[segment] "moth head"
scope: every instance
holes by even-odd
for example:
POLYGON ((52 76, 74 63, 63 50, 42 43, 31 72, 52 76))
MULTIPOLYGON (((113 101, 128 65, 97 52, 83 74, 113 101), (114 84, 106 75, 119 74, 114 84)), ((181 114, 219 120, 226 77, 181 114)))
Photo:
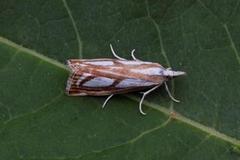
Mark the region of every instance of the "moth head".
POLYGON ((180 71, 174 71, 170 68, 168 68, 163 71, 163 75, 166 76, 170 78, 177 77, 179 76, 186 75, 186 72, 180 71))

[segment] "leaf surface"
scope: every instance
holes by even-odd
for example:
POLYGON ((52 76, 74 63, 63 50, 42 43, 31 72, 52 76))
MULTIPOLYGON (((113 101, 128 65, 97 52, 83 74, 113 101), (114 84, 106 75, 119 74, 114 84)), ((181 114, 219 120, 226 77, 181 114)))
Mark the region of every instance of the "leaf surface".
POLYGON ((107 1, 95 0, 61 0, 44 1, 2 0, 0 4, 0 135, 0 157, 4 159, 37 159, 41 160, 54 159, 58 160, 83 159, 209 159, 240 159, 240 84, 240 14, 239 1, 233 0, 220 0, 216 1, 198 0, 160 0, 156 1, 116 0, 107 1), (111 42, 119 56, 130 59, 130 51, 135 48, 137 57, 142 60, 158 62, 167 67, 188 72, 187 76, 175 79, 170 82, 171 90, 175 97, 181 100, 180 104, 173 103, 167 95, 163 87, 149 95, 146 99, 144 107, 147 116, 142 116, 138 111, 139 94, 117 95, 113 97, 104 110, 100 108, 106 97, 67 97, 64 92, 66 81, 69 73, 64 64, 68 58, 103 58, 112 57, 109 47, 111 42))

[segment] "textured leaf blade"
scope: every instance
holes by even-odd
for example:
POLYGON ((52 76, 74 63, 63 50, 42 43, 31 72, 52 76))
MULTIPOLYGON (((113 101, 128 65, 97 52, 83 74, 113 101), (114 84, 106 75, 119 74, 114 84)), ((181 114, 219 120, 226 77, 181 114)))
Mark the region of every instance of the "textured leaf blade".
POLYGON ((219 1, 211 3, 207 1, 133 1, 111 1, 107 2, 97 1, 38 1, 1 1, 0 26, 0 60, 0 127, 1 131, 0 152, 1 158, 10 159, 118 159, 172 159, 239 159, 239 99, 240 91, 238 83, 240 79, 239 68, 239 10, 237 1, 219 1), (182 101, 179 105, 172 103, 162 88, 148 97, 144 107, 148 115, 143 118, 138 112, 138 99, 133 95, 121 96, 115 96, 104 111, 100 107, 105 98, 87 97, 68 97, 64 94, 64 90, 68 72, 64 65, 55 61, 65 62, 67 58, 83 57, 87 58, 110 57, 109 43, 113 44, 117 52, 123 57, 129 58, 131 49, 136 48, 138 58, 145 60, 159 62, 166 67, 170 66, 187 72, 188 76, 177 79, 170 83, 172 87, 172 92, 182 101), (172 120, 168 119, 172 114, 173 109, 178 112, 172 120))

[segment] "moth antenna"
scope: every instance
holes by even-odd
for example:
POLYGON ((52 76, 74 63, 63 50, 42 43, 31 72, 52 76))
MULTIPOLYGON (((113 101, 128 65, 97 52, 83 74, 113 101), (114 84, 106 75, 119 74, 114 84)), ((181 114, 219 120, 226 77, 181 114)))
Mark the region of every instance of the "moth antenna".
POLYGON ((112 53, 114 57, 120 60, 126 60, 126 59, 119 57, 115 52, 111 44, 110 43, 110 48, 112 53))
POLYGON ((146 115, 145 111, 144 113, 142 109, 142 104, 146 95, 147 95, 151 92, 158 88, 159 87, 161 86, 159 85, 158 85, 154 87, 145 92, 143 92, 143 95, 140 101, 139 106, 139 110, 141 114, 146 115))
POLYGON ((134 48, 131 52, 131 57, 132 55, 133 60, 138 61, 142 61, 138 59, 137 59, 134 54, 135 50, 134 48))
POLYGON ((102 106, 102 108, 104 108, 109 100, 111 99, 114 94, 112 94, 108 96, 104 102, 102 106))
POLYGON ((170 98, 175 102, 179 103, 180 101, 174 98, 171 94, 169 90, 168 86, 166 82, 164 82, 165 88, 170 98))

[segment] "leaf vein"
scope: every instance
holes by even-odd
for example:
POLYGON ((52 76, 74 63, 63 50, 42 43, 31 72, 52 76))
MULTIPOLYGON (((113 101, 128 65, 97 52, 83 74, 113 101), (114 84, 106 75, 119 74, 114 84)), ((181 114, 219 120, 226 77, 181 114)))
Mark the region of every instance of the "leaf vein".
MULTIPOLYGON (((170 66, 171 68, 171 65, 166 53, 166 52, 164 48, 163 41, 160 28, 156 21, 155 20, 155 19, 150 16, 151 17, 149 17, 153 24, 157 32, 159 40, 159 45, 161 49, 161 53, 163 56, 169 68, 170 66)), ((174 80, 173 80, 170 82, 172 87, 171 88, 172 95, 174 96, 174 91, 175 93, 174 89, 175 85, 174 87, 174 80)), ((174 104, 172 100, 170 103, 170 110, 173 110, 174 104)))
POLYGON ((184 159, 190 154, 201 147, 202 145, 203 144, 210 139, 211 135, 207 134, 209 135, 207 135, 196 145, 192 148, 190 148, 187 152, 184 157, 181 158, 184 159))
MULTIPOLYGON (((224 134, 212 128, 206 126, 200 123, 190 119, 184 116, 179 113, 175 112, 175 114, 174 118, 179 121, 189 125, 198 129, 213 136, 240 147, 240 140, 239 140, 235 138, 224 134)), ((21 46, 2 37, 0 37, 0 43, 2 43, 4 44, 26 52, 26 54, 28 54, 41 59, 64 70, 67 70, 66 66, 58 62, 40 54, 32 50, 25 48, 21 46)), ((144 105, 145 105, 158 111, 164 114, 169 116, 172 115, 172 110, 168 109, 165 107, 155 104, 151 103, 147 101, 144 101, 144 105)), ((124 95, 127 97, 135 101, 137 101, 139 100, 135 97, 127 95, 124 95)))
MULTIPOLYGON (((131 140, 127 140, 127 141, 117 145, 110 146, 100 150, 96 150, 89 152, 85 154, 79 155, 73 157, 70 158, 72 159, 81 159, 85 157, 86 156, 93 154, 101 154, 103 152, 114 149, 119 148, 124 146, 133 144, 138 141, 146 135, 150 134, 156 131, 165 127, 171 122, 171 118, 168 118, 166 121, 161 124, 154 127, 150 129, 146 130, 139 134, 135 137, 130 139, 131 140)), ((68 159, 71 157, 67 157, 69 158, 65 158, 68 159)))
POLYGON ((202 4, 203 9, 204 8, 211 14, 215 17, 216 17, 219 22, 222 23, 221 19, 208 7, 207 7, 205 3, 202 2, 202 0, 196 0, 198 1, 201 6, 202 4))
POLYGON ((11 41, 7 39, 0 36, 0 43, 10 46, 20 51, 24 51, 23 52, 32 56, 38 58, 55 66, 59 68, 61 68, 67 71, 68 71, 68 68, 63 64, 53 59, 43 55, 44 54, 41 54, 33 50, 26 48, 11 41))
POLYGON ((53 98, 48 102, 44 104, 36 109, 30 112, 16 116, 8 120, 3 123, 5 126, 11 122, 18 119, 34 114, 35 114, 44 109, 50 105, 55 102, 60 98, 62 97, 63 93, 62 91, 61 93, 53 98))
MULTIPOLYGON (((189 125, 198 129, 213 136, 223 140, 227 142, 235 145, 240 147, 240 140, 237 139, 233 137, 227 135, 218 131, 213 128, 208 127, 196 121, 190 119, 184 116, 177 112, 174 112, 174 119, 175 119, 179 121, 189 125)), ((171 116, 173 112, 171 110, 159 105, 151 103, 146 100, 142 103, 147 106, 163 113, 166 115, 171 116)), ((128 95, 127 97, 133 100, 137 100, 137 98, 133 96, 128 95)))
POLYGON ((11 63, 11 61, 12 63, 19 52, 17 49, 13 54, 10 59, 0 70, 0 71, 4 71, 8 69, 7 68, 11 63))
POLYGON ((83 57, 82 52, 82 42, 80 36, 78 28, 77 30, 77 25, 74 19, 71 11, 68 5, 66 0, 62 0, 63 3, 65 8, 66 9, 72 24, 74 31, 75 32, 78 44, 78 48, 79 58, 82 58, 83 57))
POLYGON ((240 65, 240 56, 237 49, 235 44, 233 40, 230 32, 228 28, 227 24, 224 24, 223 26, 226 32, 231 45, 231 47, 233 50, 237 59, 237 60, 240 65))

